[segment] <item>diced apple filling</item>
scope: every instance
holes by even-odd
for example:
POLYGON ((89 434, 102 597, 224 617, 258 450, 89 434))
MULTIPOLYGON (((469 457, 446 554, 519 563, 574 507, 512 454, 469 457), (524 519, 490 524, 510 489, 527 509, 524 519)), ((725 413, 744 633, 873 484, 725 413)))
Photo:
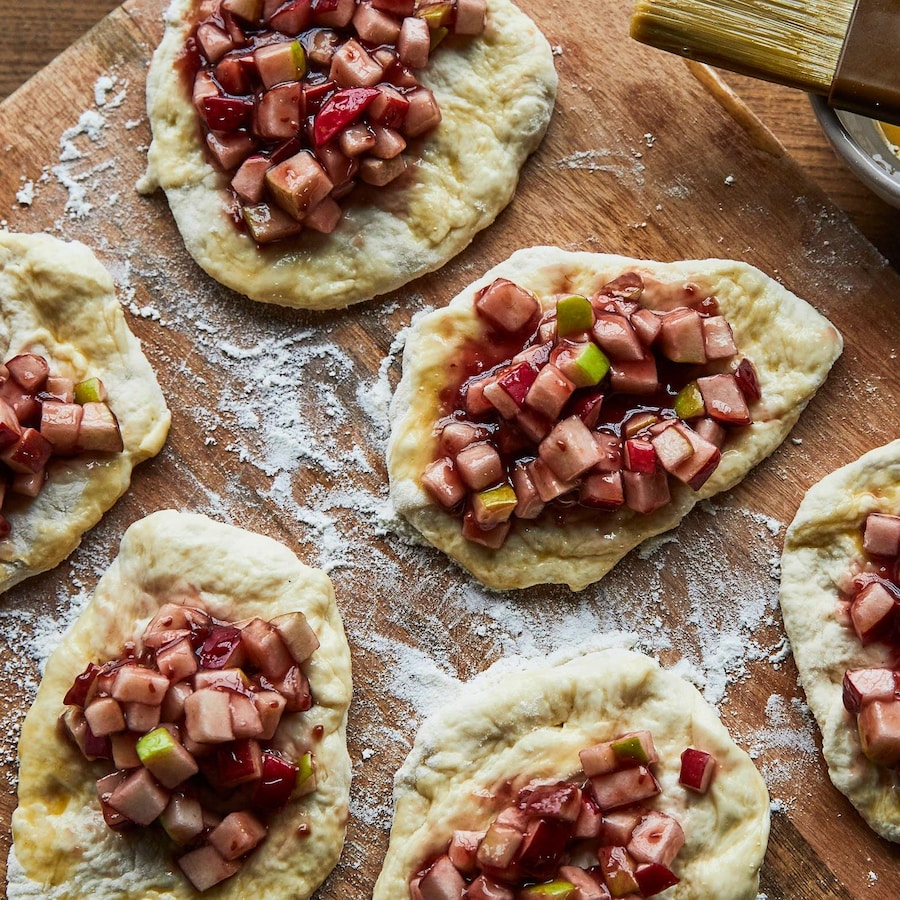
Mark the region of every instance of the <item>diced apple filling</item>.
POLYGON ((111 760, 116 770, 97 781, 98 800, 107 824, 116 831, 159 823, 177 848, 190 848, 177 859, 178 866, 198 892, 207 889, 238 872, 243 860, 265 839, 267 814, 316 789, 316 763, 310 750, 289 761, 274 749, 281 722, 311 706, 309 683, 301 668, 319 647, 319 640, 302 612, 287 613, 267 622, 257 616, 233 625, 215 620, 199 606, 163 603, 138 640, 127 645, 121 657, 102 664, 90 662, 65 695, 62 727, 86 758, 111 760))
POLYGON ((532 520, 548 513, 563 524, 573 505, 607 514, 624 509, 646 516, 668 504, 677 484, 698 492, 717 468, 732 430, 752 423, 751 405, 760 399, 759 381, 751 361, 738 358, 732 330, 713 297, 691 296, 691 305, 656 311, 639 305, 644 285, 639 274, 629 271, 588 297, 572 294, 559 295, 543 314, 540 300, 531 292, 502 277, 477 290, 473 303, 484 333, 465 347, 466 365, 455 365, 457 397, 445 402, 436 430, 438 453, 422 474, 422 485, 434 501, 448 513, 462 517, 464 537, 490 548, 500 548, 519 520, 532 520), (486 510, 485 498, 503 498, 503 507, 486 510))
MULTIPOLYGON (((647 808, 642 802, 661 791, 649 768, 659 760, 650 732, 638 730, 581 750, 580 755, 587 779, 581 786, 572 781, 529 783, 480 830, 455 830, 440 855, 424 864, 409 878, 410 896, 416 900, 534 900, 547 897, 568 900, 610 900, 615 897, 653 897, 680 881, 672 869, 685 842, 685 833, 676 818, 660 810, 647 808), (608 806, 604 799, 615 780, 618 785, 608 806)), ((689 748, 684 753, 701 753, 716 766, 711 755, 689 748)))
POLYGON ((344 217, 341 205, 359 181, 380 188, 400 179, 407 170, 406 143, 427 133, 441 122, 441 112, 432 92, 420 84, 416 74, 426 68, 433 52, 448 32, 475 37, 485 29, 486 0, 445 0, 439 3, 384 0, 288 0, 207 0, 201 7, 191 38, 198 51, 198 67, 190 90, 213 164, 228 174, 242 220, 253 239, 261 246, 295 236, 307 229, 330 234, 344 217), (337 163, 351 161, 338 178, 337 163))

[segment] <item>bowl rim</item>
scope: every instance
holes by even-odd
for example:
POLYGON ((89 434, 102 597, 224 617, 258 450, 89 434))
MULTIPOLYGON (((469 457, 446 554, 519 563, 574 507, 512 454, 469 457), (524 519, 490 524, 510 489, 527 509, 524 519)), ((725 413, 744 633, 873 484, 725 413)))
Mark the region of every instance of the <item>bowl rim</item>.
MULTIPOLYGON (((834 149, 857 176, 876 194, 891 205, 900 206, 900 178, 893 176, 882 168, 869 154, 860 148, 835 110, 828 106, 826 98, 812 93, 809 98, 814 113, 826 137, 834 149)), ((849 112, 844 115, 854 115, 849 112)))

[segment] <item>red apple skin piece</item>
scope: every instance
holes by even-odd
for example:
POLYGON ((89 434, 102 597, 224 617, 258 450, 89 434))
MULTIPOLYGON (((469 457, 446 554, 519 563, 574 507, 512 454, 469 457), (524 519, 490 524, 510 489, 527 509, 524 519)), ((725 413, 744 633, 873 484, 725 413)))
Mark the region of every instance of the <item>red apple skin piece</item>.
POLYGON ((597 855, 606 885, 614 897, 622 897, 638 890, 638 885, 634 875, 635 863, 624 847, 602 846, 598 848, 597 855))
POLYGON ((681 766, 679 778, 679 783, 686 788, 700 794, 705 794, 708 790, 716 771, 717 766, 715 758, 707 752, 693 748, 686 748, 681 755, 681 766))
POLYGON ((746 358, 742 358, 733 369, 733 374, 748 403, 757 402, 761 399, 762 393, 757 373, 752 361, 746 358))
POLYGON ((536 819, 531 821, 514 862, 523 871, 540 879, 552 877, 559 865, 559 861, 572 834, 574 823, 561 820, 536 819))
POLYGON ((0 458, 14 473, 29 474, 34 474, 44 469, 53 452, 53 445, 34 428, 26 428, 16 443, 9 446, 0 453, 0 458))
POLYGON ((571 824, 576 822, 581 811, 582 801, 582 791, 575 785, 565 782, 552 785, 539 785, 518 800, 518 806, 527 817, 557 820, 571 824))
POLYGON ((634 877, 640 891, 641 896, 645 898, 653 896, 679 883, 680 879, 669 869, 665 866, 657 863, 649 863, 637 867, 634 873, 634 877))

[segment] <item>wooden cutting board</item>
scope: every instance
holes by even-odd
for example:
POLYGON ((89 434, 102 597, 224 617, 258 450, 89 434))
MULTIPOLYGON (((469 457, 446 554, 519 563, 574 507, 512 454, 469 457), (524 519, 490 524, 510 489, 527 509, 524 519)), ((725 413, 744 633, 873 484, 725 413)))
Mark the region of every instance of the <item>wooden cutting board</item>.
POLYGON ((316 896, 356 900, 369 897, 388 840, 392 775, 407 753, 418 722, 471 676, 505 654, 543 654, 592 642, 631 643, 694 677, 764 774, 773 798, 772 834, 761 885, 769 900, 900 897, 900 849, 876 837, 827 779, 777 609, 777 566, 783 535, 806 488, 831 470, 896 436, 898 277, 802 173, 758 121, 708 72, 628 41, 629 0, 595 0, 587 18, 581 5, 544 0, 523 1, 554 47, 561 88, 549 134, 523 172, 518 194, 497 222, 446 268, 386 298, 340 313, 307 314, 254 304, 210 281, 187 257, 162 196, 141 199, 132 187, 142 172, 149 131, 143 107, 145 69, 160 32, 164 0, 131 0, 0 106, 0 212, 14 231, 46 231, 90 244, 116 277, 123 303, 167 394, 174 420, 166 450, 136 471, 132 488, 65 564, 10 591, 0 604, 0 664, 2 668, 2 848, 5 852, 15 795, 15 734, 38 681, 40 662, 93 589, 127 525, 149 512, 166 507, 199 511, 281 539, 308 562, 330 570, 354 655, 355 694, 349 732, 354 771, 351 817, 343 860, 316 896), (385 402, 399 375, 399 336, 417 310, 445 303, 472 278, 520 247, 538 243, 662 259, 732 257, 760 266, 828 315, 846 338, 845 353, 787 442, 737 489, 698 508, 676 533, 630 555, 600 584, 577 595, 559 587, 490 595, 435 551, 415 545, 389 512, 384 464, 385 402))

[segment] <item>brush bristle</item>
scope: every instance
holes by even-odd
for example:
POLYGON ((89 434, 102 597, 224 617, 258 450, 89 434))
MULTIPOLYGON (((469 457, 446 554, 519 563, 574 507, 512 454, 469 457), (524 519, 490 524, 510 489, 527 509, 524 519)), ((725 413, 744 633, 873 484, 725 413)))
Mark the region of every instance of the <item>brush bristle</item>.
POLYGON ((639 0, 631 24, 631 35, 639 41, 667 51, 756 77, 819 93, 827 93, 831 84, 854 7, 854 0, 639 0))

